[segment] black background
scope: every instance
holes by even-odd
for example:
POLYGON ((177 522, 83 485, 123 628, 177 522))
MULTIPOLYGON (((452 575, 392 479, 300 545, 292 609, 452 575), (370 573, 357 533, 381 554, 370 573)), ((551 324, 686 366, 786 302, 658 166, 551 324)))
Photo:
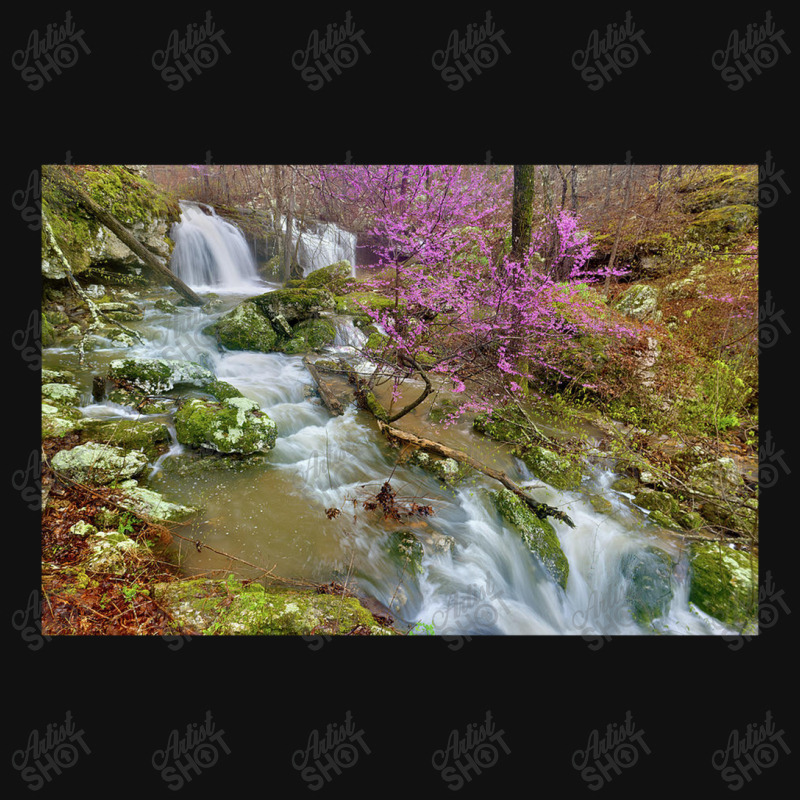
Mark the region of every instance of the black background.
MULTIPOLYGON (((6 18, 5 164, 7 223, 3 318, 7 330, 4 445, 10 491, 5 507, 7 620, 39 585, 39 518, 10 480, 39 444, 39 374, 14 346, 40 302, 39 230, 31 230, 12 199, 41 163, 64 162, 68 150, 74 163, 203 163, 209 150, 214 163, 341 163, 350 155, 354 163, 484 163, 489 150, 494 163, 623 163, 629 150, 635 163, 763 163, 768 150, 789 188, 760 218, 762 303, 769 290, 791 332, 762 354, 761 437, 769 430, 789 469, 796 470, 789 399, 797 364, 794 285, 797 172, 793 169, 796 91, 789 78, 798 55, 782 53, 776 65, 734 92, 711 65, 711 53, 726 46, 731 31, 763 20, 769 7, 791 50, 799 46, 787 12, 760 4, 716 9, 710 20, 697 13, 698 6, 595 6, 588 12, 564 3, 544 12, 536 3, 490 9, 511 53, 455 92, 430 65, 433 52, 445 47, 450 32, 484 20, 487 6, 455 6, 447 16, 433 16, 429 7, 340 6, 236 7, 231 3, 208 6, 231 54, 174 92, 150 62, 172 31, 203 20, 207 7, 162 3, 160 7, 69 6, 91 52, 35 92, 8 63, 32 32, 64 19, 65 9, 28 3, 6 18), (318 91, 311 91, 291 64, 292 52, 305 46, 311 31, 343 19, 348 7, 371 52, 318 91), (590 31, 622 20, 629 7, 651 53, 595 92, 571 65, 573 51, 585 48, 590 31)), ((348 709, 372 752, 321 790, 381 793, 396 787, 450 795, 431 763, 432 752, 445 747, 450 733, 492 715, 511 752, 465 786, 463 792, 589 790, 570 762, 592 731, 623 720, 628 709, 652 752, 603 788, 630 796, 653 788, 721 793, 725 787, 710 755, 726 745, 730 731, 763 721, 769 709, 790 748, 797 745, 797 727, 788 702, 797 603, 793 577, 796 518, 787 516, 792 476, 786 473, 761 496, 761 576, 769 575, 790 611, 781 610, 776 624, 737 648, 717 637, 615 637, 594 651, 584 639, 540 637, 474 638, 455 651, 439 638, 331 640, 315 651, 300 639, 194 639, 174 652, 163 640, 56 638, 34 651, 11 625, 6 627, 14 677, 9 681, 8 752, 24 747, 30 731, 60 722, 70 710, 92 752, 44 787, 43 792, 142 790, 155 794, 169 791, 150 761, 171 732, 202 721, 208 709, 232 752, 184 787, 186 794, 219 790, 304 793, 308 787, 291 765, 292 752, 305 747, 310 731, 343 721, 348 709)), ((776 766, 747 783, 742 793, 763 792, 790 778, 789 756, 782 754, 776 766)), ((9 777, 16 796, 28 790, 13 768, 9 777)))

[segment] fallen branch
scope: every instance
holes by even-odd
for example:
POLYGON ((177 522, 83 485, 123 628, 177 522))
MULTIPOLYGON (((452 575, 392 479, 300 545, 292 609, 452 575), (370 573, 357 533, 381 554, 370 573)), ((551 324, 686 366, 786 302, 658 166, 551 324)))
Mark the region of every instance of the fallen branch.
POLYGON ((322 400, 333 416, 338 416, 342 414, 343 410, 341 404, 332 393, 328 387, 323 384, 320 374, 312 362, 309 361, 307 356, 303 356, 303 363, 306 368, 315 382, 322 400))
POLYGON ((523 500, 536 516, 543 519, 549 516, 564 522, 571 527, 575 527, 570 517, 558 509, 543 503, 538 503, 524 492, 521 488, 504 473, 485 466, 464 452, 451 448, 434 441, 421 438, 400 429, 391 426, 382 420, 376 419, 379 429, 389 438, 397 441, 411 444, 422 450, 429 452, 464 463, 481 473, 496 480, 523 500))

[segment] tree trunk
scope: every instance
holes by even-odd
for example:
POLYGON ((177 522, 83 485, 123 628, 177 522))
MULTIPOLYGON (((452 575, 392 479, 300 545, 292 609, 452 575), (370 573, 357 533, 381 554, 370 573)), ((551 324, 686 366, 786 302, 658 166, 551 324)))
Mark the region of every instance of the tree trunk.
POLYGON ((577 165, 571 165, 570 174, 571 205, 571 210, 573 213, 577 213, 578 200, 577 187, 577 165))
POLYGON ((59 186, 65 193, 82 206, 101 223, 113 233, 136 254, 153 273, 171 286, 188 301, 193 305, 202 306, 205 301, 196 294, 170 270, 160 262, 156 256, 149 250, 115 217, 97 204, 90 196, 71 179, 59 172, 57 181, 59 186))
POLYGON ((629 163, 625 184, 623 208, 620 214, 616 235, 609 262, 608 268, 609 272, 606 277, 604 285, 604 296, 607 297, 609 292, 611 277, 611 272, 614 266, 624 220, 627 213, 629 203, 633 168, 633 164, 629 163))
POLYGON ((533 203, 535 192, 535 165, 514 165, 513 170, 514 177, 512 223, 512 247, 511 258, 516 261, 522 261, 527 257, 531 242, 533 213, 533 203))
POLYGON ((283 266, 284 278, 284 282, 288 281, 291 277, 291 270, 294 253, 292 246, 293 231, 295 204, 295 200, 293 179, 294 175, 290 172, 288 195, 288 208, 286 220, 286 229, 284 241, 283 266))

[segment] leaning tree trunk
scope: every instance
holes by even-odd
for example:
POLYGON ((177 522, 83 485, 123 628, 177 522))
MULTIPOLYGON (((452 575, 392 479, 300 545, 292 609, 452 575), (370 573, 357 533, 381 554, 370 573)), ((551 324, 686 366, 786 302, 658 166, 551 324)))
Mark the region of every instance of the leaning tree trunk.
POLYGON ((58 177, 58 187, 79 204, 109 230, 113 233, 138 256, 154 275, 160 278, 170 285, 189 302, 193 305, 202 306, 205 301, 201 298, 169 269, 161 263, 157 257, 149 250, 115 217, 96 203, 83 189, 60 173, 58 177))

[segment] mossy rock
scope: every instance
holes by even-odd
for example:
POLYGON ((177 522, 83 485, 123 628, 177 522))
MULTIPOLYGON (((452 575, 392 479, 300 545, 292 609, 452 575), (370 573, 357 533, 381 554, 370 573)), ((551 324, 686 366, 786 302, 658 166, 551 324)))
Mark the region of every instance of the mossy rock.
POLYGON ((346 260, 342 260, 313 271, 306 276, 304 280, 304 284, 305 288, 323 288, 327 289, 334 294, 340 294, 344 288, 344 282, 351 277, 352 270, 352 266, 350 262, 346 260))
POLYGON ((168 611, 177 624, 202 634, 233 635, 292 635, 296 636, 348 634, 355 631, 371 634, 393 634, 392 630, 375 622, 371 614, 355 598, 273 587, 266 589, 260 584, 252 583, 246 585, 230 577, 227 581, 220 580, 196 579, 157 584, 153 586, 154 599, 168 611))
POLYGON ((196 513, 198 509, 180 504, 167 501, 160 493, 140 486, 133 480, 123 481, 118 487, 121 494, 120 505, 138 516, 155 522, 174 521, 183 521, 196 513))
POLYGON ((734 237, 751 230, 755 227, 758 217, 758 210, 755 205, 745 204, 737 204, 712 209, 702 212, 690 223, 688 231, 690 235, 697 239, 720 245, 728 243, 734 237))
POLYGON ((291 279, 284 282, 283 287, 284 289, 288 289, 307 288, 305 281, 302 279, 291 279))
POLYGON ((680 508, 677 512, 673 512, 672 517, 680 526, 683 530, 695 530, 701 528, 704 524, 704 520, 701 514, 695 511, 688 511, 680 508))
POLYGON ((42 394, 43 402, 47 402, 61 406, 76 406, 80 403, 81 397, 81 393, 73 387, 65 383, 48 383, 42 385, 42 394))
POLYGON ((324 311, 334 309, 333 296, 327 291, 323 289, 303 289, 282 289, 267 293, 251 298, 249 302, 253 303, 261 313, 269 319, 279 315, 284 317, 290 326, 304 320, 319 316, 324 311))
POLYGON ((669 516, 679 511, 679 505, 673 496, 666 492, 648 488, 642 487, 636 493, 633 501, 636 505, 651 511, 658 511, 667 516, 669 516))
POLYGON ((219 380, 215 380, 205 386, 203 391, 213 396, 216 400, 220 401, 234 397, 243 397, 242 392, 228 382, 219 380))
POLYGON ((47 402, 42 402, 42 439, 54 437, 59 438, 82 428, 85 418, 76 408, 65 406, 60 406, 47 402))
POLYGON ((177 314, 182 310, 168 300, 163 298, 160 298, 155 301, 154 305, 155 309, 172 315, 177 314))
POLYGON ((249 301, 244 301, 214 323, 204 328, 203 333, 215 337, 217 341, 229 350, 245 350, 261 352, 269 352, 275 350, 278 337, 271 323, 255 304, 249 301))
POLYGON ((581 484, 582 474, 581 465, 574 459, 560 455, 546 448, 538 446, 531 446, 522 451, 518 449, 514 452, 525 463, 535 476, 557 489, 566 490, 577 488, 581 484))
POLYGON ((756 501, 748 501, 756 505, 752 507, 731 503, 707 501, 700 508, 700 514, 703 520, 714 526, 721 528, 731 533, 740 535, 753 536, 757 534, 758 526, 758 513, 756 501))
POLYGON ((378 352, 382 352, 389 341, 389 337, 376 331, 369 335, 364 345, 365 350, 369 351, 378 352))
POLYGON ((620 561, 620 569, 626 580, 625 595, 634 620, 641 625, 648 626, 656 619, 666 615, 674 594, 673 568, 674 562, 670 554, 656 547, 647 547, 643 549, 623 555, 620 561))
POLYGON ((162 401, 153 400, 143 391, 139 389, 128 390, 120 388, 116 388, 111 390, 107 395, 107 400, 114 403, 136 409, 137 412, 144 415, 169 413, 174 407, 174 402, 166 400, 162 401))
POLYGON ((605 514, 610 513, 613 509, 613 504, 603 496, 594 494, 589 496, 589 502, 596 512, 605 514))
POLYGON ((758 610, 758 561, 755 555, 736 550, 718 542, 693 542, 690 547, 691 583, 689 600, 700 609, 724 623, 735 628, 756 627, 758 610))
POLYGON ((123 381, 141 390, 146 394, 161 394, 181 385, 202 388, 216 380, 214 373, 197 363, 184 360, 139 358, 113 360, 110 364, 107 379, 114 381, 123 381))
POLYGON ((757 205, 758 199, 758 175, 755 169, 751 173, 740 175, 723 174, 716 180, 692 191, 684 193, 680 201, 683 210, 688 213, 697 213, 726 206, 737 205, 757 205))
POLYGON ((516 529, 531 552, 537 557, 554 580, 565 590, 569 572, 569 563, 562 549, 554 528, 550 523, 536 516, 520 498, 506 488, 490 493, 491 498, 501 517, 516 529))
MULTIPOLYGON (((335 296, 335 306, 336 312, 341 314, 362 315, 366 309, 373 311, 394 308, 395 304, 395 299, 391 297, 387 297, 373 292, 354 292, 347 295, 335 296)), ((405 301, 401 300, 399 304, 399 308, 405 308, 405 301)))
POLYGON ((143 472, 148 463, 147 457, 137 450, 127 451, 120 448, 94 442, 88 442, 68 450, 60 450, 52 457, 51 464, 53 470, 81 483, 104 485, 138 476, 143 472))
POLYGON ((110 421, 87 420, 81 431, 81 443, 91 441, 101 443, 106 443, 127 450, 138 450, 142 452, 152 461, 168 450, 171 442, 169 431, 166 425, 156 421, 122 419, 110 421))
POLYGON ((389 554, 397 561, 400 568, 404 568, 409 573, 423 573, 422 559, 425 551, 422 544, 414 533, 410 531, 395 531, 390 534, 389 541, 389 554))
POLYGON ((202 447, 222 453, 247 455, 258 452, 266 452, 274 447, 277 435, 275 422, 253 401, 242 397, 234 397, 215 403, 194 399, 185 402, 174 417, 178 442, 195 447, 202 447))
POLYGON ((616 491, 631 494, 635 493, 639 487, 639 482, 636 477, 624 476, 617 479, 611 484, 611 488, 616 491))
POLYGON ((289 355, 296 355, 311 352, 317 352, 333 344, 336 336, 336 329, 328 319, 318 318, 306 320, 296 324, 292 329, 292 338, 287 341, 281 342, 278 349, 289 355))
POLYGON ((86 536, 89 544, 88 552, 81 562, 81 567, 88 572, 95 572, 111 574, 119 576, 140 569, 143 561, 151 560, 152 556, 146 546, 138 543, 124 534, 117 531, 100 531, 86 536))
POLYGON ((644 284, 634 284, 619 295, 614 302, 614 307, 621 313, 642 321, 653 319, 657 311, 659 299, 659 292, 657 288, 644 284))
POLYGON ((420 467, 434 475, 441 481, 450 486, 456 486, 473 473, 471 468, 458 462, 452 458, 443 458, 420 450, 416 450, 409 459, 409 463, 420 467))
POLYGON ((75 377, 73 373, 67 370, 52 370, 43 368, 41 371, 41 376, 42 384, 59 383, 71 384, 75 382, 75 377))
POLYGON ((461 404, 451 398, 443 397, 439 397, 431 407, 428 413, 429 419, 435 423, 441 423, 445 421, 459 410, 461 404))
POLYGON ((55 345, 57 340, 56 335, 55 328, 48 319, 47 314, 42 313, 41 318, 41 343, 42 347, 50 347, 55 345))

